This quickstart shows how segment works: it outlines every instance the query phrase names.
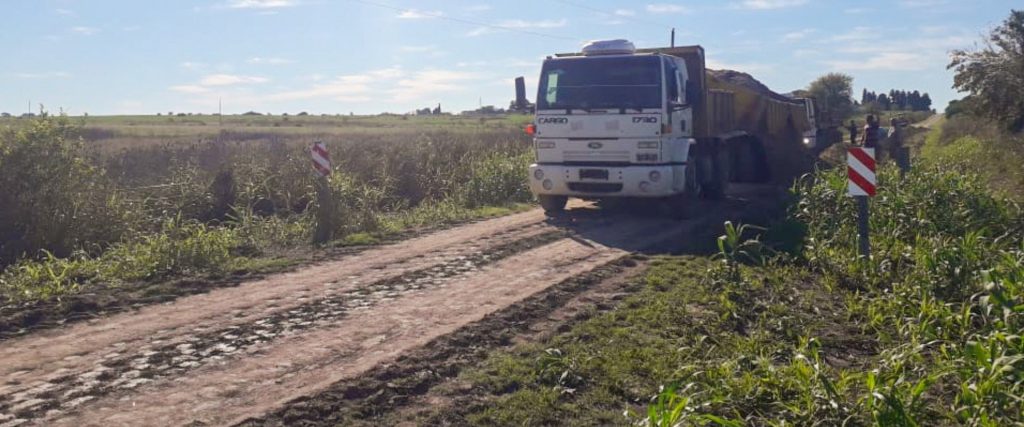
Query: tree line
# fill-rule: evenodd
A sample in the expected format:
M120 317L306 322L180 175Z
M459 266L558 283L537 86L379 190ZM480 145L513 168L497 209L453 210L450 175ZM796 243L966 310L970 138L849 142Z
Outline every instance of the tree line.
M932 101L928 93L921 93L917 90L910 91L891 89L888 94L884 93L878 94L875 92L864 89L862 95L860 103L864 106L868 106L872 104L876 104L878 109L904 111L908 110L915 111L927 111L931 110Z

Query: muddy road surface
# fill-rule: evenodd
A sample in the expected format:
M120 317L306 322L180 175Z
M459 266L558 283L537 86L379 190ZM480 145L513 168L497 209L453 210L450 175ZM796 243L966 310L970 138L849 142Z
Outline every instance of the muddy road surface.
M574 204L566 214L550 219L538 210L469 224L327 261L296 271L126 312L0 342L0 426L31 425L179 425L284 424L296 405L311 399L326 403L328 410L345 410L345 402L384 396L392 407L406 401L393 390L396 383L412 384L406 394L423 394L440 376L453 374L470 353L543 331L553 314L592 292L614 294L600 285L634 267L630 253L683 251L705 246L724 220L756 220L780 204L778 189L739 185L728 200L711 203L697 217L683 221L624 212L603 212L586 203ZM312 409L297 412L304 419L330 416ZM415 380L430 367L434 377Z

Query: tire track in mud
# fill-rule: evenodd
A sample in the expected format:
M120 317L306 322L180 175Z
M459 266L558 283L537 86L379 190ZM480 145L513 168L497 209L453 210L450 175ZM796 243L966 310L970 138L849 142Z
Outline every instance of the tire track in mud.
M397 298L406 293L444 286L449 281L516 254L565 238L569 233L556 230L533 235L498 246L488 251L456 256L450 260L425 268L386 278L361 287L313 301L251 322L193 335L180 342L166 344L161 340L151 341L149 345L132 354L110 353L92 370L64 375L29 389L13 393L9 398L0 398L0 421L7 419L31 420L44 416L58 416L61 411L71 409L109 393L132 389L160 378L183 374L208 363L252 351L260 344L269 342L280 336L295 333L340 320L353 311L364 310L382 301Z
M535 211L440 232L417 242L407 242L353 256L355 261L334 261L271 280L223 290L87 325L79 325L5 342L8 348L0 348L0 371L7 381L0 384L0 425L21 423L54 425L227 424L251 419L272 424L283 420L274 413L299 398L320 396L323 391L368 380L370 385L349 390L356 400L341 403L345 409L373 408L384 395L401 405L402 397L430 389L437 379L430 372L385 371L397 361L421 360L404 358L451 334L454 342L473 351L484 351L544 313L518 303L529 300L542 305L550 299L556 307L563 295L546 293L634 251L652 247L671 248L740 209L732 205L731 210L680 223L661 219L608 217L583 208L551 222ZM463 329L495 314L512 322L492 324L485 335L460 335ZM442 377L462 366L440 363L436 373ZM452 357L461 358L464 350L448 348ZM131 321L146 321L145 327L136 327ZM567 287L568 294L585 288ZM386 390L392 382L397 393Z
M295 425L316 426L364 422L372 425L376 417L402 407L419 396L425 395L434 387L457 376L464 368L485 358L489 349L507 345L574 299L605 281L640 269L643 258L626 255L581 275L567 279L542 292L487 316L483 319L437 339L397 359L395 363L379 366L359 377L337 383L321 393L292 401L272 413L237 424L246 427ZM582 318L574 318L569 321L575 323Z
M184 375L158 380L129 392L111 394L67 413L44 419L48 425L130 425L231 424L271 411L298 397L316 394L343 379L355 377L381 364L388 363L405 353L550 287L564 280L584 273L629 253L623 247L642 247L666 238L678 237L678 233L656 233L665 223L632 220L620 226L608 227L604 221L598 229L575 228L579 233L509 257L452 281L447 285L381 302L331 325L282 338L256 353L208 364Z

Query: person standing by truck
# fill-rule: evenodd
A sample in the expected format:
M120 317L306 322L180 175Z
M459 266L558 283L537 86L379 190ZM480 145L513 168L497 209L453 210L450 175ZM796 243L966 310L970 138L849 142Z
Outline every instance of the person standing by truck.
M849 124L848 129L850 136L850 145L857 145L857 138L858 134L857 127L855 121L851 119Z
M879 123L874 115L868 115L866 118L866 124L864 128L864 133L861 138L861 145L866 148L876 148L879 140Z

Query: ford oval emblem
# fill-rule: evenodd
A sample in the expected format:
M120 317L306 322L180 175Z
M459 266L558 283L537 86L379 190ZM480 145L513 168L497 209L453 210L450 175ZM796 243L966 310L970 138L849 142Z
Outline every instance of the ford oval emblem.
M589 144L588 142L588 147L592 149L599 149L603 147L603 144L600 142L590 142Z

